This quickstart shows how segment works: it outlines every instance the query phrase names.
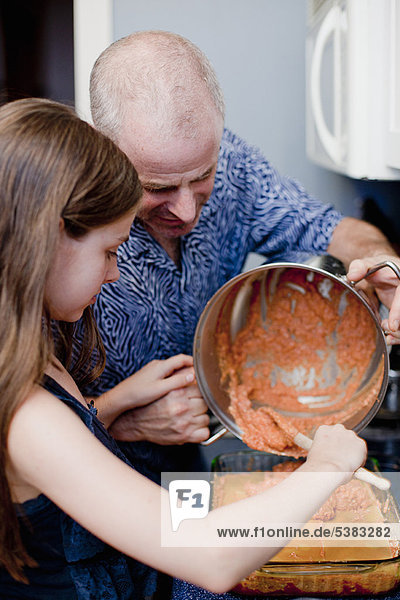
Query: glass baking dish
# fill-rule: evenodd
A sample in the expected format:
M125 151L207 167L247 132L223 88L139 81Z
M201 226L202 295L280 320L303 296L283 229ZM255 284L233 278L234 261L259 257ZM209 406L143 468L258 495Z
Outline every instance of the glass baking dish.
M287 547L281 551L267 564L259 568L237 585L232 591L246 595L271 596L297 596L306 594L316 596L334 596L339 597L357 595L373 595L390 591L400 583L400 554L398 542L392 541L385 550L381 548L339 548L336 554L341 558L333 559L334 553L328 557L315 559L315 546L310 553L304 552L303 556L307 556L306 560L299 560L299 556L291 557L296 552L289 552ZM220 492L221 475L230 473L228 480L228 490L232 490L232 482L236 476L240 479L246 473L268 472L280 463L295 460L287 457L250 450L221 454L212 461L213 481L212 504L214 508L240 498L240 494L246 495L238 478L238 486L239 494L230 497L229 491L224 501ZM400 523L399 509L392 493L371 488L379 506L384 507L384 518L387 523ZM379 463L374 459L368 459L366 467L379 473Z

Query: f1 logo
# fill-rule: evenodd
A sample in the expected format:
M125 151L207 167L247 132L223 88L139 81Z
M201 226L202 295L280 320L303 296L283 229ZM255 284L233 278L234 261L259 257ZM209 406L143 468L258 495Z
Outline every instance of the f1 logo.
M172 526L172 531L177 531L181 521L185 519L203 518L209 513L210 486L209 482L205 480L188 480L175 480L169 483L169 496Z

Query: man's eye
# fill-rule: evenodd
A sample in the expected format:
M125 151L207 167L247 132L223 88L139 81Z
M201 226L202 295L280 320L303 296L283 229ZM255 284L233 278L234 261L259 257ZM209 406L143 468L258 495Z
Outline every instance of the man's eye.
M208 173L207 173L202 177L196 180L196 182L201 182L205 181L211 177L212 175L212 171Z
M177 188L174 186L170 186L172 187L156 188L145 188L145 189L148 193L155 194L159 194L171 192L175 191Z

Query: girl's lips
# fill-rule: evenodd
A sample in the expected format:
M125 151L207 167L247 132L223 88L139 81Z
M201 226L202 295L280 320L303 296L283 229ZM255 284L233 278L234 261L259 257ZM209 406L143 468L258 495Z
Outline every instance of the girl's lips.
M91 298L90 303L90 304L94 304L96 302L97 296L98 296L100 292L99 292Z

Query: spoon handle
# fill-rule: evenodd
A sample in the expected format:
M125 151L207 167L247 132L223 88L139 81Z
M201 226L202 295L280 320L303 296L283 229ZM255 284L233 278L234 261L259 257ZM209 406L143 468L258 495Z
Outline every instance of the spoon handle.
M379 489L383 490L387 490L391 487L391 482L387 479L380 476L362 467L354 471L354 477L358 479L373 485ZM294 442L300 447L306 450L310 450L312 443L312 439L306 436L299 431L294 438Z

